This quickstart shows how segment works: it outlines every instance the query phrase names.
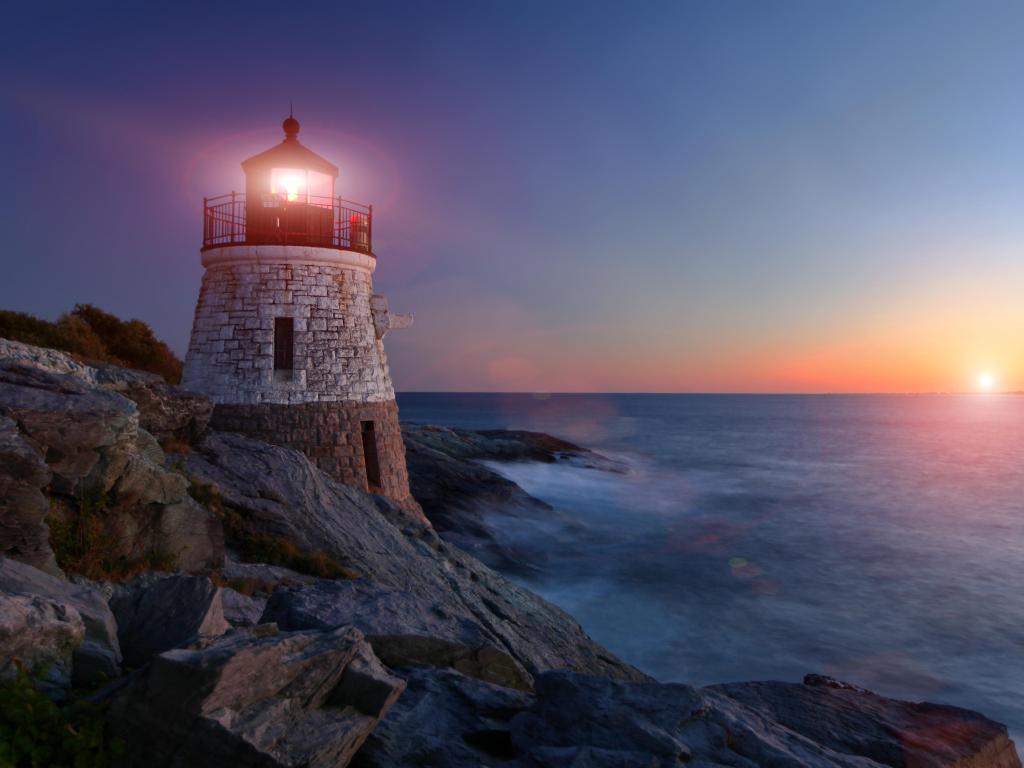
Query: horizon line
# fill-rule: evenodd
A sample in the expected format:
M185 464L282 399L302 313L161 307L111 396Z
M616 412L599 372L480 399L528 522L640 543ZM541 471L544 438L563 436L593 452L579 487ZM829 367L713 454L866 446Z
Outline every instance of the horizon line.
M413 395L422 394L485 395L524 395L536 397L547 397L557 395L580 395L584 396L601 395L686 396L751 396L806 397L851 396L865 397L874 396L972 396L984 397L1024 395L1024 391L1012 390L993 392L985 392L965 390L961 391L832 391L818 392L714 391L593 391L461 390L396 390L396 395L405 394Z

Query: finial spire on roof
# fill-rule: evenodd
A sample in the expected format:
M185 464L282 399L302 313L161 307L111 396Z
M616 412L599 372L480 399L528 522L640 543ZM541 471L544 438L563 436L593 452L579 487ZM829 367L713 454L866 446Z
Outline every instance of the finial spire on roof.
M297 136L300 129L300 124L298 120L294 118L292 107L290 103L290 110L289 117L285 119L282 125L287 140L293 140L297 141Z

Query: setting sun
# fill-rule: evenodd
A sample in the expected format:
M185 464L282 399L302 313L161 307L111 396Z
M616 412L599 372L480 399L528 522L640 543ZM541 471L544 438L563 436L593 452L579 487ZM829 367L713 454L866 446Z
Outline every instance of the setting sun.
M989 373L980 373L977 378L977 384L979 389L983 391L991 391L995 385L995 378L993 374Z

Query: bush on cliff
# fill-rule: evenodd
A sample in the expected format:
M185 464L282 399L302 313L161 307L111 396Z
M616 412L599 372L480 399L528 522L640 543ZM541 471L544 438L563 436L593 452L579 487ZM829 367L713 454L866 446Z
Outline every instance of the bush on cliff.
M36 689L28 672L20 665L14 680L0 684L0 768L107 768L112 756L124 750L120 741L111 739L106 732L104 707L82 700L59 706Z
M159 340L147 324L136 319L125 321L90 304L79 304L69 313L65 313L55 322L46 321L26 313L0 310L0 337L35 345L57 349L77 355L88 361L111 363L158 374L172 384L181 380L182 363L165 343Z

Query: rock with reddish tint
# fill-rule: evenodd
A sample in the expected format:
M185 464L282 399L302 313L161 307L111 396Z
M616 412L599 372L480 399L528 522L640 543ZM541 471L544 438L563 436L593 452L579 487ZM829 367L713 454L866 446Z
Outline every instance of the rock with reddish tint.
M738 683L710 686L707 691L726 696L833 751L864 757L884 766L930 768L1018 768L1021 764L1006 727L970 710L925 702L913 703L884 698L866 690L819 675L808 675L802 684L775 682Z
M117 764L128 768L221 768L225 766L250 766L262 768L344 768L404 689L404 682L388 673L374 656L360 633L347 627L330 630L262 635L240 629L202 648L168 651L158 656L113 701L109 716L110 731L127 745Z
M467 768L500 765L506 768L613 768L668 768L680 765L797 768L1021 768L1005 728L973 712L885 699L861 690L768 683L741 684L700 689L681 684L638 683L566 672L550 672L536 677L534 695L486 684L449 670L419 667L396 671L407 679L408 689L359 754L354 764L362 768L409 765Z

